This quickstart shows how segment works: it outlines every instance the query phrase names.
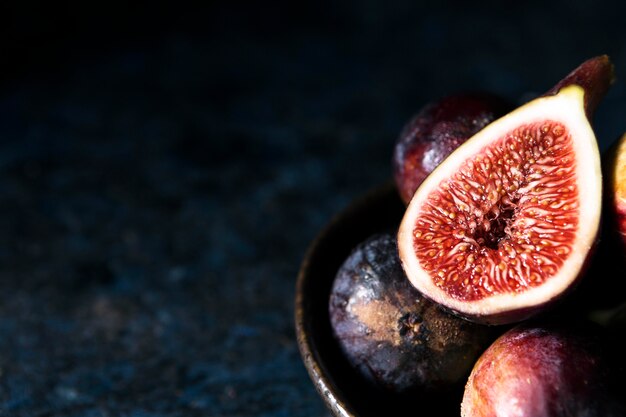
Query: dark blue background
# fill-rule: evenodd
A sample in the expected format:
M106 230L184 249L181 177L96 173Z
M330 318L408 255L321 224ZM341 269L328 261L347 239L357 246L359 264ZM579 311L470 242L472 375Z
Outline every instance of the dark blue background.
M0 7L0 79L0 416L321 416L327 414L300 361L293 329L293 301L296 272L308 244L333 214L362 192L389 179L392 146L404 122L429 100L462 91L487 90L521 103L543 92L588 57L608 52L616 66L617 82L597 112L596 129L603 149L626 129L626 34L623 9L615 2L569 1L486 2L340 1L225 3L192 7L184 2L166 5L112 1L43 3L30 0Z

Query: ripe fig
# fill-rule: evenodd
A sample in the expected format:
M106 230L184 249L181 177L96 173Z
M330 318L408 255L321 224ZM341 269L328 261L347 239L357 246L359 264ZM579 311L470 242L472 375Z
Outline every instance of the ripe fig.
M452 95L426 105L404 126L395 144L392 162L394 178L398 191L403 201L407 204L420 184L449 154L473 135L497 118L502 116L514 108L504 99L492 94L484 93L465 93L467 94Z
M598 244L581 284L572 295L565 300L563 307L572 313L577 314L581 313L599 322L603 322L607 315L626 301L626 280L622 279L623 275L613 271L626 271L626 134L616 141L602 156L603 190L603 197L602 218Z
M495 341L480 357L474 367L466 385L461 407L461 417L567 417L571 416L600 417L624 416L626 411L619 392L618 372L609 358L600 329L577 324L568 326L556 323L525 323L508 331Z
M602 187L598 146L588 117L612 81L612 65L604 55L587 61L565 78L579 84L560 83L558 91L533 100L485 127L456 150L433 171L416 191L406 211L398 232L400 258L409 280L422 294L455 313L474 321L492 324L512 323L529 317L541 311L572 289L577 282L596 239L600 220Z
M609 212L607 216L607 222L613 235L612 238L616 238L617 242L620 246L622 259L626 253L626 133L619 138L619 139L608 151L603 161L604 174L606 185L606 206Z
M456 384L460 387L466 379L476 359L494 338L492 328L478 325L448 314L423 297L409 283L402 269L397 253L397 243L395 237L389 234L379 234L371 237L356 247L339 269L333 284L329 305L329 311L334 334L350 364L372 385L394 393L406 393L414 390L436 392L442 392Z

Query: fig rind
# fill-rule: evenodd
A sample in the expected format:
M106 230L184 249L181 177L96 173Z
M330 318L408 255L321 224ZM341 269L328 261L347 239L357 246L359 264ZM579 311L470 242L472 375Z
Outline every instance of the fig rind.
M621 256L626 255L626 132L618 140L609 150L603 162L606 186L606 204L609 212L607 222L608 226L613 234L612 238L617 238L622 249Z

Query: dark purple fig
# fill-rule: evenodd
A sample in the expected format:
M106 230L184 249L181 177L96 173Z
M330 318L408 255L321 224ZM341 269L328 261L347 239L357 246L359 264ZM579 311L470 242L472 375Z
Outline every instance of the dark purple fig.
M474 367L467 383L461 407L461 417L508 417L512 416L527 417L611 417L624 416L626 412L617 380L619 373L605 344L605 339L600 329L578 323L561 324L553 323L525 323L508 331L495 341L481 356Z
M424 106L404 127L396 143L392 162L395 182L402 200L407 204L420 184L447 156L470 137L494 120L512 110L513 106L503 99L495 95L484 93L468 93L449 96Z
M349 361L364 378L379 387L384 387L392 392L401 393L414 389L425 390L444 390L456 384L462 384L478 356L493 339L493 329L472 323L448 314L423 297L411 286L404 273L397 254L396 239L387 233L372 237L356 247L340 268L333 284L329 307L331 322L336 338Z

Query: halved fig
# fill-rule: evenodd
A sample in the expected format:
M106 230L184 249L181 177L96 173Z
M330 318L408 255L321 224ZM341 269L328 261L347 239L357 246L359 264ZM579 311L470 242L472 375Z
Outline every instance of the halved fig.
M604 162L607 190L607 209L610 211L609 216L609 223L615 238L618 238L622 257L626 252L626 221L626 133L620 137L620 138L611 148L608 153Z
M540 311L573 287L595 242L600 220L602 183L597 142L588 118L612 81L612 66L606 55L585 62L565 78L575 83L559 82L559 89L530 102L488 125L462 145L440 164L416 191L407 209L399 229L398 242L401 261L411 283L427 297L463 317L486 324L503 324L522 320Z

